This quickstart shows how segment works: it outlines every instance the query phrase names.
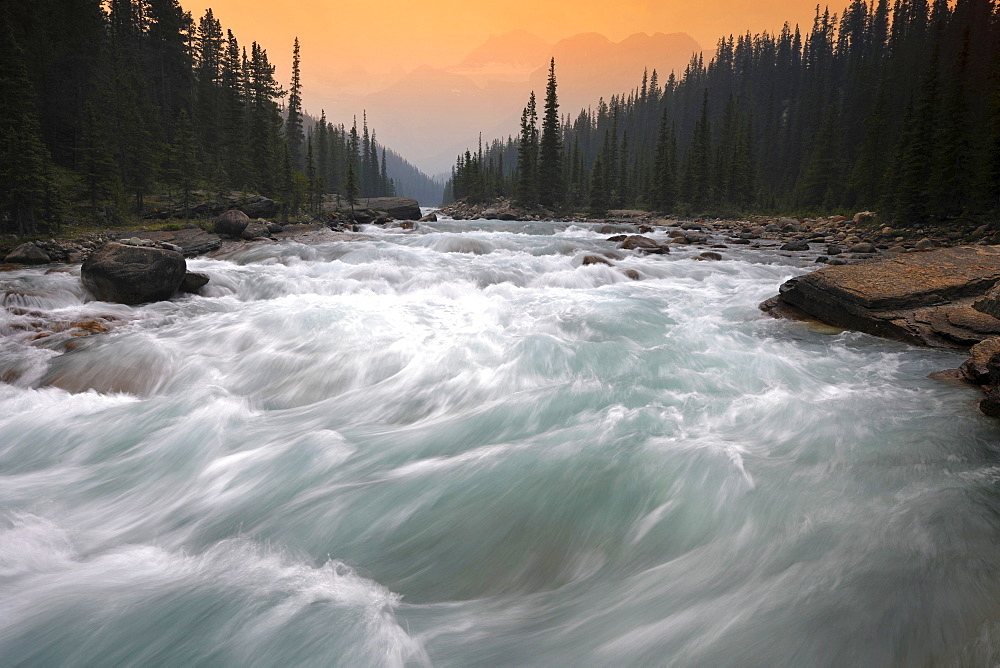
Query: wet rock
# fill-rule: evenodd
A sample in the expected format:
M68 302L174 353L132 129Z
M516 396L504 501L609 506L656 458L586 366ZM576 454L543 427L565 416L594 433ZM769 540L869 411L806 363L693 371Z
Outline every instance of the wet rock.
M437 222L439 217L434 213L430 213L420 218L418 222Z
M98 300L132 305L170 299L179 289L186 273L186 263L182 254L172 250L127 245L111 242L95 253L91 254L83 264L81 270L81 278L84 285Z
M245 213L237 209L233 209L221 215L215 220L214 227L215 233L219 235L234 238L241 238L243 234L250 222L250 218Z
M810 274L793 279L782 286L778 299L784 304L795 308L808 316L832 325L917 344L937 346L967 346L1000 333L994 319L973 309L971 304L986 293L1000 278L1000 247L965 247L938 250L922 253L893 254L865 263L826 267Z
M627 235L614 235L616 236L608 237L607 241L616 243L621 242L627 239Z
M800 240L794 240L786 243L781 246L779 250L786 251L809 251L809 245L807 242Z
M836 256L842 254L844 251L843 247L836 244L829 244L826 249L826 254L830 256Z
M194 272L186 272L183 280L179 289L180 292L196 294L210 281L210 277L206 274Z
M33 243L28 242L17 247L4 258L4 262L12 264L19 264L32 265L47 264L51 261L49 255L43 250Z
M1000 380L1000 374L996 373L1000 370L1000 337L992 337L973 346L969 352L969 358L961 365L960 370L964 378L973 383L979 385L997 384Z
M623 274L632 280L641 280L641 276L637 270L631 269L623 270Z
M720 253L709 251L701 253L694 259L698 260L721 261L723 258Z
M582 261L582 266L597 265L602 265L613 266L613 264L607 259L603 257L595 255L585 255Z
M636 250L640 252L652 254L666 254L670 252L669 246L660 243L650 238L639 235L630 235L618 247L624 250Z

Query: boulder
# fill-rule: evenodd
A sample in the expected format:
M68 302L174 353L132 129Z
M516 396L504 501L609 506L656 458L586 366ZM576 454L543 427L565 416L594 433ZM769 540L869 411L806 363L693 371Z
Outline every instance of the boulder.
M867 224L873 222L876 216L875 212L867 211L863 211L855 214L852 221L856 224Z
M969 352L969 358L961 365L960 370L962 374L968 381L978 385L996 385L1000 380L1000 374L996 373L1000 370L1000 337L992 337L981 342L972 347Z
M266 222L258 221L251 221L243 231L241 237L246 240L251 240L261 238L269 237L271 233Z
M219 236L205 231L196 226L175 231L129 231L121 233L119 238L133 237L150 242L150 246L158 244L164 247L174 246L179 249L185 257L192 257L209 253L219 249L222 242Z
M701 253L695 258L696 260L721 261L723 258L721 254L716 252L710 251L705 252Z
M854 245L849 249L849 253L868 254L873 254L877 252L877 250L875 246L869 243L862 242Z
M607 259L603 257L595 255L585 255L582 261L582 265L585 266L598 264L602 265L613 266L611 262Z
M246 213L237 209L232 209L220 215L215 221L214 226L215 233L224 236L234 238L241 238L245 229L249 226L250 219Z
M34 265L41 264L47 264L51 261L49 255L43 250L33 243L29 242L21 245L12 250L4 259L5 263Z
M434 213L430 213L420 218L418 222L437 222L439 217Z
M422 216L418 201L414 199L391 197L382 197L376 198L362 198L359 200L362 206L368 209L385 213L392 218L398 220L407 220L418 221Z
M669 246L660 243L647 237L639 235L630 235L623 240L619 247L624 250L637 250L644 253L661 254L666 254L670 252Z
M182 254L175 251L160 248L128 245L111 242L88 257L81 267L81 278L84 285L98 300L132 305L170 299L180 288L186 273L186 263Z
M798 240L793 240L786 243L780 247L780 250L785 251L809 251L809 245L806 241Z
M781 286L779 296L762 304L764 310L788 315L788 310L775 307L793 307L798 313L838 327L860 330L875 335L916 344L944 347L960 347L969 346L1000 333L1000 321L974 309L972 305L1000 280L1000 247L959 247L919 253L894 254L870 261L847 265L829 266L804 276L792 279Z
M208 275L195 272L186 272L180 287L178 291L182 292L194 294L199 292L201 287L202 287L208 283L210 279Z

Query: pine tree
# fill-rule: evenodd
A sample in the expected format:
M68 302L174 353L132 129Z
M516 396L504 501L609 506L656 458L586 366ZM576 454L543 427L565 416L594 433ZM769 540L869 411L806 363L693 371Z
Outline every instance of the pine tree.
M190 195L197 181L198 166L196 141L190 119L186 111L182 109L176 122L174 139L171 145L170 160L171 165L170 174L172 183L181 190L185 221L189 218L190 202Z
M539 203L543 206L556 209L563 203L565 188L563 177L561 131L558 112L557 87L554 61L554 57L550 62L542 125L538 163L538 191Z
M536 102L534 92L532 92L527 106L523 110L521 118L521 129L518 150L518 184L516 198L519 204L524 207L529 208L536 206L538 202L538 135Z
M294 42L292 68L292 77L287 110L286 135L292 167L300 171L304 168L305 158L303 149L304 143L303 122L301 92L302 86L301 82L300 51L299 39L296 37Z

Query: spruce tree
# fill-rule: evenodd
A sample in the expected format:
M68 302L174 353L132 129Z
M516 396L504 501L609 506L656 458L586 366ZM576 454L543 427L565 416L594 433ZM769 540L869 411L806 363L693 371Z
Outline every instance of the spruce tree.
M539 203L543 206L556 209L563 203L565 188L563 178L561 131L558 112L557 87L554 59L550 60L550 67L546 89L538 162L538 191Z
M292 68L292 77L287 109L286 138L290 154L291 163L293 168L301 171L304 167L305 160L304 151L304 141L301 90L300 46L297 36L294 42Z
M534 92L532 92L527 106L522 110L520 138L518 148L518 160L517 164L518 180L516 199L521 206L531 208L538 204L538 135L536 102Z

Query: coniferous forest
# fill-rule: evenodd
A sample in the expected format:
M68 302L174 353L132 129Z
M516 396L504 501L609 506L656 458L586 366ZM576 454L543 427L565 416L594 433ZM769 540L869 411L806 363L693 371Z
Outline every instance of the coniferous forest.
M395 185L387 173L387 153L365 121L347 126L307 116L303 110L299 43L295 41L291 87L286 91L279 85L265 49L255 42L244 44L209 11L196 20L174 0L0 0L0 231L21 234L52 232L69 218L113 225L147 213L164 201L186 209L194 191L258 193L280 201L284 216L317 211L326 192L344 192L350 181L357 196L395 195Z
M780 33L721 38L709 63L697 54L681 74L644 73L639 87L572 116L559 117L554 61L550 70L539 129L539 110L533 93L522 114L520 134L459 155L445 198L481 202L506 195L527 208L538 205L557 211L588 211L597 216L609 210L635 207L686 214L876 210L882 220L896 224L941 224L967 217L996 218L1000 207L1000 9L993 0L896 0L890 8L889 0L855 1L839 15L819 9L809 32L785 25Z

